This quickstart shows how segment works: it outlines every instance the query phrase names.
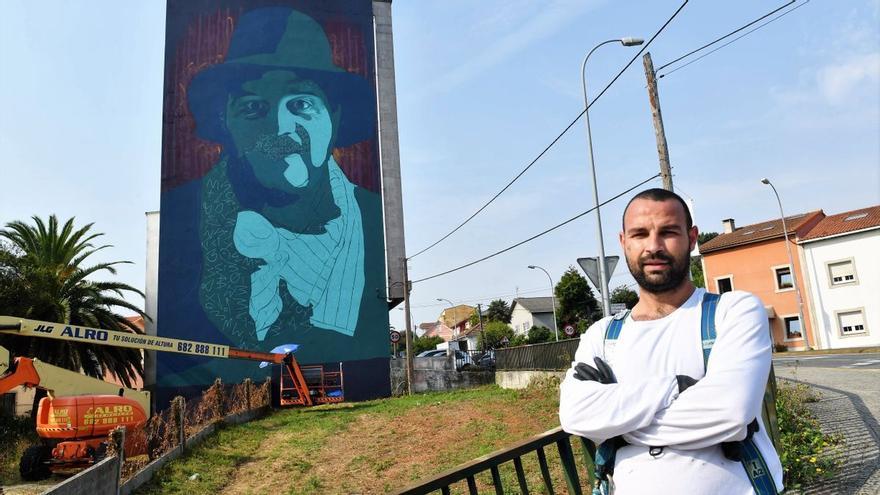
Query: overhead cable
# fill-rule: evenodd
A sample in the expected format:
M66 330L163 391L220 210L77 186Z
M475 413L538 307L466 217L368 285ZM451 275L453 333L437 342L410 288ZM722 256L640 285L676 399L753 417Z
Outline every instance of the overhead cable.
M474 218L492 203L512 185L556 144L586 112L619 78L623 74L680 12L688 2L690 0L685 0L677 10L672 15L642 47L636 54L616 75L589 104L586 108L579 113L534 159L487 202L452 230L431 244L412 255L407 258L412 259L434 247L452 235Z
M662 78L692 64L754 32L796 10L807 4L811 0L807 0L802 3L790 9L742 34L706 53L684 64L658 76L658 78ZM743 30L793 4L797 0L792 1L737 29L699 48L679 57L674 60L663 65L655 70L659 73L663 69L692 55Z
M573 217L528 238L484 257L470 262L452 269L426 277L412 281L413 284L425 281L455 272L482 262L511 250L538 238L572 222L584 216L593 211L597 208L605 205L660 176L660 172L599 204L596 206L578 214Z

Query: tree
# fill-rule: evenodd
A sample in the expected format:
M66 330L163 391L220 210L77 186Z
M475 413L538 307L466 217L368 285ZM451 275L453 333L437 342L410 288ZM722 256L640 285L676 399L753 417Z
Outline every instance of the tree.
M550 329L544 326L532 326L528 332L528 344L535 344L539 343L548 342L552 340L553 334Z
M631 309L639 302L639 297L637 293L629 288L625 285L621 285L613 290L610 296L610 302L615 303L621 303L626 304L627 309Z
M558 327L562 328L567 324L577 325L582 321L591 323L600 317L599 303L594 296L585 277L580 274L573 266L569 266L555 287L555 294L558 305Z
M502 341L506 338L508 342L514 340L514 333L512 328L506 323L499 321L490 321L484 325L483 331L480 333L479 342L480 349L490 349L503 347Z
M105 272L116 275L115 265L131 262L119 261L85 265L86 261L95 253L110 246L94 246L91 242L104 234L90 232L93 223L75 230L73 217L61 226L53 214L47 224L35 215L33 225L18 221L7 223L0 236L7 243L0 246L0 307L4 314L38 320L124 331L139 332L138 328L124 317L114 312L117 307L127 309L143 317L149 317L140 309L122 298L128 292L143 296L142 292L124 283L108 281L92 281L92 277ZM139 350L66 341L34 338L26 339L8 336L2 337L2 345L16 355L34 357L51 364L99 378L108 370L126 386L131 386L137 375L144 374Z
M698 255L691 258L690 269L691 277L695 286L700 287L706 287L701 261L703 256ZM716 232L702 232L698 234L698 244L703 244L716 237L720 234Z
M428 350L434 350L438 344L444 342L443 338L439 336L424 336L420 337L415 337L412 341L412 345L411 352L415 355Z
M486 320L490 321L496 321L506 323L510 323L511 319L511 306L506 301L499 299L490 302L486 312Z

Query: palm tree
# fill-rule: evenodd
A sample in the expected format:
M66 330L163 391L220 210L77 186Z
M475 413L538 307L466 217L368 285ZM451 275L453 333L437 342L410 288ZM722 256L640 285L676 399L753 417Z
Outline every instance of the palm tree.
M104 234L90 232L93 223L75 230L73 217L59 227L57 216L51 215L47 224L37 216L32 217L34 225L18 221L7 223L5 229L0 231L0 240L5 240L7 245L0 245L0 314L39 320L138 333L139 329L126 318L114 312L114 308L124 308L148 318L142 310L122 298L127 291L143 296L142 292L124 283L108 281L94 281L89 278L104 272L116 275L115 266L129 261L117 261L85 265L88 258L109 245L94 246L91 242ZM106 370L114 375L126 386L130 387L137 376L143 374L141 355L137 350L66 341L8 336L1 343L15 355L34 357L48 363L101 378Z

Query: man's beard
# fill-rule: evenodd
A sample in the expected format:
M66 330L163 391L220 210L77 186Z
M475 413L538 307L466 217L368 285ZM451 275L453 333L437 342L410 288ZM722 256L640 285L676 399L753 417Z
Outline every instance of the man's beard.
M627 265L632 275L640 287L645 291L656 294L668 292L678 288L683 282L687 276L690 268L690 253L686 253L681 258L677 259L670 255L663 253L656 253L649 256L645 256L633 261L627 258ZM661 272L649 275L645 271L645 263L650 261L660 261L669 263L669 269Z

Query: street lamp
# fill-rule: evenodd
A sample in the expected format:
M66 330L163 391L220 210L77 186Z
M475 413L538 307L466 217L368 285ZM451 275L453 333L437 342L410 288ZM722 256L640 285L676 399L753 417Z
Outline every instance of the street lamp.
M771 187L776 197L781 215L785 241L790 267L790 271L792 278L792 282L795 289L798 311L799 320L804 338L809 348L809 341L807 337L806 323L804 318L802 298L795 273L795 268L789 240L785 218L781 201L778 193L775 187L767 177L760 180L762 183ZM785 330L783 322L783 332ZM771 334L771 341L773 340Z
M554 328L555 340L558 341L558 324L557 320L555 300L555 296L552 277L550 275L544 268L534 265L528 265L528 269L539 269L545 273L548 277L550 283L551 295L551 301L553 308L553 318Z
M610 300L608 294L608 277L606 272L604 244L599 203L597 181L595 168L589 116L589 104L585 74L586 63L595 50L604 45L611 43L619 42L624 46L635 46L643 44L645 41L639 38L625 37L626 38L614 39L605 41L595 46L586 56L583 61L581 71L585 112L584 111L585 118L590 161L593 183L593 192L597 225L599 246L599 263L600 287L603 305L603 310L604 316L610 316Z

